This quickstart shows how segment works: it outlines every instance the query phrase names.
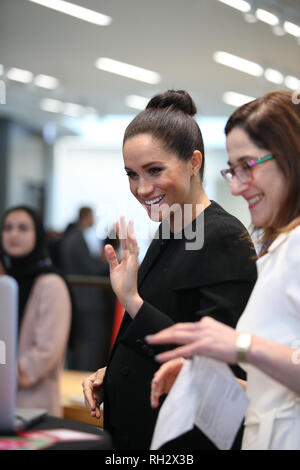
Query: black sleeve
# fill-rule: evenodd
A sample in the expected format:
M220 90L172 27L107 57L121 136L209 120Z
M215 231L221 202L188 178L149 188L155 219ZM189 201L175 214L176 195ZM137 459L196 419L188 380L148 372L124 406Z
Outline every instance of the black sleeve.
M151 359L160 352L170 349L170 345L150 346L145 340L145 336L154 334L161 330L172 326L174 323L170 317L159 310L149 303L144 301L142 306L134 319L130 321L126 329L125 333L120 336L120 341L125 344L138 353Z

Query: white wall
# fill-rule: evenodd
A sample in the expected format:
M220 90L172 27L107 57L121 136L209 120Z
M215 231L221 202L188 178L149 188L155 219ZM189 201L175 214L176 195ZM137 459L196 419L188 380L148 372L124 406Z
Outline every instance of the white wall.
M141 257L148 245L150 239L158 224L151 222L145 211L132 195L129 190L128 179L124 169L121 149L104 148L98 144L90 144L79 138L69 137L60 139L56 145L54 151L53 182L48 227L58 230L64 230L69 222L76 219L79 207L87 205L92 207L95 212L97 233L100 238L105 238L113 224L121 215L125 215L127 220L133 219L135 223L135 228L141 251Z

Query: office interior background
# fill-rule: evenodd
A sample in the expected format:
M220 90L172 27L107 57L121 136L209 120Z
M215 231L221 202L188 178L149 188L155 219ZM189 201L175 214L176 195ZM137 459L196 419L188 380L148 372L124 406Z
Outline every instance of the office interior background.
M269 91L279 89L300 90L300 0L108 0L74 0L70 3L59 0L0 0L0 211L15 204L28 204L42 211L47 230L61 231L76 218L79 206L92 205L96 214L96 225L90 235L91 246L106 235L115 219L121 214L134 219L142 257L156 227L130 193L122 161L122 137L126 126L153 95L167 89L185 89L192 95L198 110L196 118L202 130L206 152L205 188L209 196L235 215L249 228L250 221L246 203L240 198L233 198L219 171L227 165L224 128L227 119L237 106Z

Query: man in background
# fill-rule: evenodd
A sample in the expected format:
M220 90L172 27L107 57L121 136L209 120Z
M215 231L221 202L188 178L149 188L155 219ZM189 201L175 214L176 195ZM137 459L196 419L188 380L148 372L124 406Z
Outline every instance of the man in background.
M113 312L108 312L108 305L112 308L112 301L108 302L109 293L98 287L72 286L72 290L75 307L73 314L73 320L68 358L68 368L75 370L85 370L87 371L97 369L106 363L110 340ZM109 276L109 271L108 264L101 258L100 245L98 257L93 256L85 239L85 231L94 225L94 214L92 208L88 207L80 207L77 223L70 225L61 242L60 249L60 256L63 272L67 275L96 276Z

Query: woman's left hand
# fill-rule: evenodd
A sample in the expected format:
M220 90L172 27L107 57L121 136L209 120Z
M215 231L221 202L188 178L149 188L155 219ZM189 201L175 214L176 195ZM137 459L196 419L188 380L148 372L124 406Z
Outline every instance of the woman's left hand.
M174 383L181 369L185 362L185 359L181 358L177 358L162 365L154 375L151 385L151 393L150 397L151 403L152 408L157 408L159 405L159 401L160 397L164 394L168 394Z
M124 217L121 217L120 224L116 224L116 231L121 243L123 259L119 262L114 248L110 245L106 245L104 249L106 259L109 264L111 285L115 293L125 310L129 313L132 318L136 315L143 302L138 293L137 286L137 275L139 263L138 261L139 249L135 236L132 221L127 225Z
M159 362L165 362L180 357L191 358L195 355L205 356L213 359L232 364L237 363L237 353L236 344L238 333L236 330L222 323L217 321L210 317L203 317L200 321L192 323L178 323L169 328L161 331L154 335L146 337L146 341L150 344L178 344L183 346L160 354L155 358Z

